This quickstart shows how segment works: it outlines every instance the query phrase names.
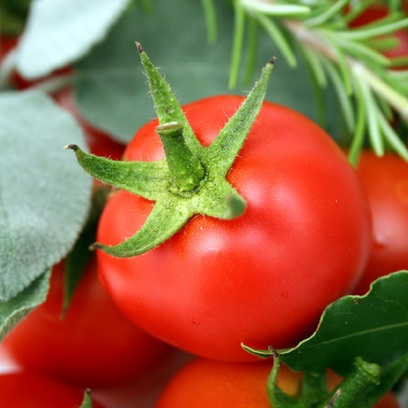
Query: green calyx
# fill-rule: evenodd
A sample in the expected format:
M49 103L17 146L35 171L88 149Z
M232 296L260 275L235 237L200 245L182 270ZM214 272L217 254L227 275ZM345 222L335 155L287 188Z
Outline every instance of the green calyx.
M195 215L200 214L227 220L238 217L245 211L246 201L225 178L239 152L258 114L263 102L269 78L273 68L274 59L270 60L263 69L260 78L235 114L224 127L210 146L206 147L202 146L194 134L179 104L169 86L151 62L139 43L137 48L147 76L159 124L156 129L164 148L166 159L152 162L132 161L116 161L86 153L74 144L66 146L75 152L78 162L89 174L105 183L138 195L155 202L153 209L142 228L132 237L115 246L107 246L101 243L92 244L93 249L98 248L116 257L131 257L145 253L167 240L177 232Z

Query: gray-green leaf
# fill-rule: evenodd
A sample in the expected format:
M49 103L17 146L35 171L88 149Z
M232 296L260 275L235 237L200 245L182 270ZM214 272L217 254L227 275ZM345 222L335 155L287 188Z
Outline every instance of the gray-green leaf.
M0 285L0 300L8 300L15 296L47 269L60 260L69 251L78 235L86 217L90 201L91 180L77 164L74 158L64 150L64 145L73 142L81 145L85 144L81 129L71 116L55 105L49 97L37 92L19 93L10 93L0 95Z
M31 79L43 76L78 59L87 53L93 45L102 40L111 26L120 16L128 4L129 0L36 0L32 4L27 25L18 48L17 66L20 72L27 78Z
M33 309L45 301L49 287L50 272L48 271L33 281L27 288L11 299L6 301L0 301L0 343L4 338L16 325L23 318Z

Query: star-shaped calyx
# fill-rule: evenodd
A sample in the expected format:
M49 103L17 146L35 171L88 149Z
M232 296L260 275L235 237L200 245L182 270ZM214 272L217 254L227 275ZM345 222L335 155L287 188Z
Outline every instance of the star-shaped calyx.
M75 152L78 162L89 174L105 183L138 195L155 202L153 209L142 228L133 236L118 245L109 246L97 242L91 247L100 249L116 257L130 257L142 254L164 242L177 232L196 214L200 214L227 220L240 216L245 211L246 201L227 180L226 176L239 152L262 105L268 82L275 59L270 60L263 69L260 78L239 108L208 147L202 146L196 137L170 87L151 62L141 45L137 43L137 48L147 76L159 123L156 129L164 148L166 159L152 162L134 161L116 161L86 153L74 144L66 146Z

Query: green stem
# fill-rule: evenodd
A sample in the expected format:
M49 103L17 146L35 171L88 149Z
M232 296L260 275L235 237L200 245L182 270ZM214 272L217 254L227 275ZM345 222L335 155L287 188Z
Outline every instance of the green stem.
M234 26L233 43L231 63L230 71L229 88L235 88L238 81L238 77L241 57L241 54L245 29L245 15L244 10L239 0L235 0L234 4L235 18Z
M323 406L326 408L332 407L339 408L348 408L356 406L363 399L368 387L379 384L381 373L380 365L369 363L358 357L357 357L354 365L356 370L342 382L332 394L329 401Z
M217 38L217 28L216 13L213 0L201 0L202 5L204 12L205 19L206 23L208 40L209 43L215 43Z
M374 90L376 94L381 96L383 98L400 113L402 117L406 120L408 120L408 98L396 91L380 78L368 69L365 67L360 65L358 68L360 78L362 78L369 84L370 88Z
M174 194L182 196L189 196L197 191L202 185L205 180L205 171L199 160L191 151L186 144L183 135L183 126L178 122L171 122L158 126L156 130L162 142L166 155L167 164L169 168L171 186L170 184L169 190Z

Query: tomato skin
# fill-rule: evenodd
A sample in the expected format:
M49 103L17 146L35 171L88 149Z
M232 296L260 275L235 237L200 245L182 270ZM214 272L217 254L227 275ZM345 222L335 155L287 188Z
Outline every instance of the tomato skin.
M64 318L61 317L63 278L63 263L56 265L53 270L50 290L47 300L16 326L3 342L5 349L20 365L34 371L42 372L85 387L109 386L123 383L143 374L161 363L171 351L169 346L151 337L136 327L126 319L100 285L96 273L96 263L94 258L87 268Z
M184 350L204 357L232 361L249 361L257 358L242 350L240 342L256 348L283 348L291 346L312 333L325 306L354 288L366 263L370 246L371 228L368 206L354 171L334 142L319 128L306 118L287 108L266 102L227 178L248 201L246 213L230 222L197 215L180 231L162 245L138 257L119 259L98 251L98 270L101 281L118 305L131 320L151 334ZM99 223L97 241L107 244L118 244L141 228L152 207L153 203L120 190L108 200ZM201 143L208 146L243 100L237 96L219 96L201 100L184 107L188 119ZM154 130L158 122L152 121L142 128L128 146L124 156L129 160L154 160L162 158L164 154Z
M266 389L266 383L272 367L270 360L247 363L229 363L198 358L192 361L181 369L169 382L165 387L159 398L156 408L202 408L206 407L219 408L231 407L238 408L271 408ZM293 372L282 366L278 376L278 384L288 395L296 396L300 390L301 374Z
M0 399L2 408L76 408L80 406L84 397L84 392L70 385L61 382L53 378L35 373L23 371L0 375ZM99 403L93 401L93 408L103 408Z
M367 266L355 293L363 294L369 289L370 283L380 277L399 270L408 269L408 164L395 154L388 153L380 158L370 151L363 151L357 169L357 174L366 193L370 204L373 222L373 239L371 251Z

